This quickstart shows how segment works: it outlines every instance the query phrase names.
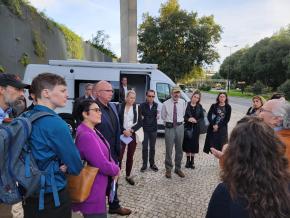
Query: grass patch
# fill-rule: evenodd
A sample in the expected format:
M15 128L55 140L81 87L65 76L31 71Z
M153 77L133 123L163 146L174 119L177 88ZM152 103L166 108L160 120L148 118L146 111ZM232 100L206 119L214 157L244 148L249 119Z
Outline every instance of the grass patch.
M2 0L2 1L11 11L11 12L20 17L22 17L23 14L21 6L23 3L23 1L21 0Z
M39 57L43 57L45 56L46 48L44 44L41 40L40 35L38 32L34 31L33 32L33 37L34 53Z
M229 95L227 96L239 97L243 98L247 98L249 99L253 97L255 95L252 93L245 93L247 92L242 93L241 91L234 90L230 90L227 94ZM213 94L217 94L221 92L225 92L223 91L215 90L211 90L209 91L205 91L208 93Z
M1 73L5 72L5 68L1 65L0 66L0 73Z
M20 63L25 67L30 63L30 59L28 54L27 53L23 53L20 59L19 60Z
M241 91L235 90L230 90L229 93L227 93L229 97L238 97L242 98L251 99L254 95L255 97L255 94L247 92L242 93ZM261 94L261 96L262 96L267 100L271 97L273 93L272 92L270 93ZM212 94L217 94L221 92L222 92L224 91L215 90L211 90L209 91L204 91L204 92Z
M64 25L57 24L57 27L60 29L64 36L66 41L67 48L68 58L79 59L83 59L84 55L83 41L82 38L73 32Z

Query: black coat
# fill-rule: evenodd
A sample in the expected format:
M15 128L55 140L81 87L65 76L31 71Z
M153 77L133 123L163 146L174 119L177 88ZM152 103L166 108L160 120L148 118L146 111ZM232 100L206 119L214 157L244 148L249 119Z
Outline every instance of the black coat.
M114 103L109 103L110 108L113 112L115 116L117 123L116 121L116 125L115 129L114 126L109 115L101 104L98 102L100 108L102 113L101 119L101 123L99 123L96 127L102 134L108 142L110 145L111 155L113 159L114 159L116 163L119 161L120 149L120 125L117 108L116 107Z
M142 108L138 107L138 122L137 119L137 106L135 103L133 106L133 115L134 113L133 123L135 124L131 129L135 132L140 128L142 127L142 116L141 109ZM120 125L121 135L124 130L125 130L123 126L124 122L124 117L125 103L120 104L122 105L119 104L118 112L119 114Z
M198 153L199 151L199 137L200 133L199 122L204 119L204 117L203 108L201 104L197 104L195 107L191 106L191 105L190 101L187 105L184 118L184 122L185 122L184 126L184 130L183 151L189 153ZM192 117L196 119L198 123L192 123L187 120L191 117ZM192 134L188 134L189 132L191 133L192 131Z
M125 91L121 83L120 88L120 92L119 90L120 95L119 102L121 103L125 102L125 97L126 99L125 92ZM127 90L131 90L131 88L127 86Z
M157 121L158 105L155 101L150 109L149 103L145 102L140 105L140 106L143 119L143 130L147 132L153 132L157 131Z
M204 147L203 151L208 154L210 150L210 147L213 147L219 150L221 150L223 145L227 143L228 139L228 127L227 125L231 117L231 106L228 104L225 105L225 115L223 119L222 120L218 120L218 103L216 103L211 105L210 109L207 116L209 123L210 123L208 128ZM217 132L213 132L213 125L217 125L216 124L218 125L218 130Z

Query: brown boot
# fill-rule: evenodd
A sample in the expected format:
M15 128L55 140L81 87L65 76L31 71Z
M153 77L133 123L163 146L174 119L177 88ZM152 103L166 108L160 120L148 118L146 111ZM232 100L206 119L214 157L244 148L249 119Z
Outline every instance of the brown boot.
M185 174L180 170L176 170L174 171L179 177L184 178L185 176Z
M165 177L167 178L171 178L171 170L166 170Z

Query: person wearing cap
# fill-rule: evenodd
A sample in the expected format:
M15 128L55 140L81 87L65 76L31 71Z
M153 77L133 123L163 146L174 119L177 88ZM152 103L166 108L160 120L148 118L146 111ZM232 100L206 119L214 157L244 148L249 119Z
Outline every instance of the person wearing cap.
M3 121L8 120L9 117L12 112L12 106L14 102L22 96L24 95L24 88L28 88L30 86L21 82L20 78L13 74L1 73L0 76L0 123L1 125Z
M21 82L20 78L13 74L1 73L0 76L0 125L3 123L7 123L11 122L11 118L13 115L13 111L12 107L19 99L24 97L24 88L28 88L30 86ZM2 215L9 214L22 213L22 209L21 204L16 204L11 206L5 205L1 205L0 203L0 208Z
M174 86L171 91L171 98L164 102L162 107L161 116L165 124L165 141L166 149L165 164L166 172L165 174L166 178L171 178L171 172L173 167L172 158L172 154L173 146L175 143L175 173L182 178L186 176L184 174L181 170L181 164L183 153L182 146L184 134L184 126L183 124L184 120L184 116L186 108L186 104L184 100L180 98L181 90L179 86Z

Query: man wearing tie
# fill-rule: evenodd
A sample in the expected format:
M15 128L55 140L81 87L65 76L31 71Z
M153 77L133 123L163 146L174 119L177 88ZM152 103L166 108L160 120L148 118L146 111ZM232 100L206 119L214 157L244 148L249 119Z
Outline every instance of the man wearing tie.
M165 139L166 151L165 164L166 172L165 174L166 178L171 178L171 171L173 167L172 158L172 154L173 146L175 143L175 168L174 172L182 178L186 176L184 174L181 170L181 164L183 153L182 149L182 145L184 133L184 127L183 123L186 106L186 104L184 100L180 98L181 90L179 86L174 86L171 91L171 98L164 102L161 113L161 117L165 123Z

